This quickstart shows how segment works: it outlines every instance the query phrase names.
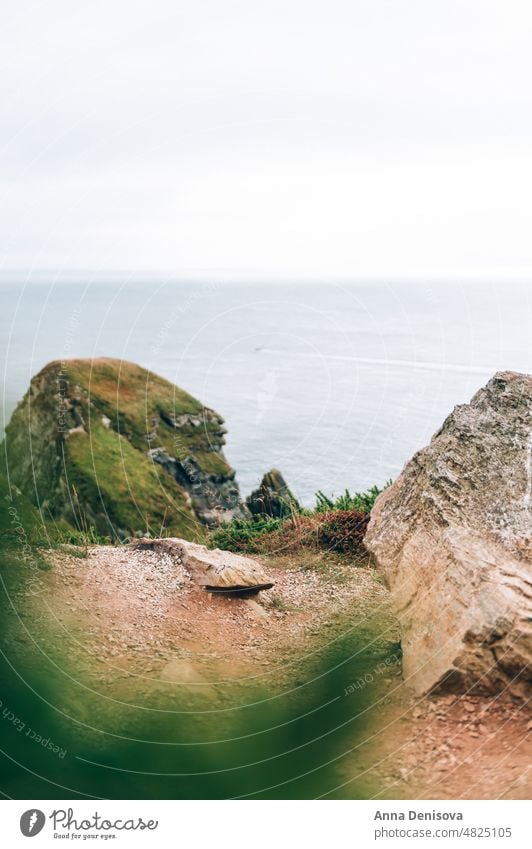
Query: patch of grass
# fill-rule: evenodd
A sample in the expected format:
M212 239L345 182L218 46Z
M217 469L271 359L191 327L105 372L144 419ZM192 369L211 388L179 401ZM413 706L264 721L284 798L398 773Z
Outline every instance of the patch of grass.
M127 414L123 414L122 419L125 426L129 422L135 432L146 433L146 424L155 412L163 412L170 416L186 413L200 415L204 407L195 398L163 378L148 371L133 363L102 358L91 360L73 360L66 363L65 368L69 381L89 393L98 406L105 407L106 413L112 422L116 420L117 410L127 410Z
M331 498L325 495L321 490L316 493L316 505L315 512L322 513L333 511L345 511L356 510L365 513L370 513L379 494L392 483L391 479L385 483L384 487L380 488L376 485L363 492L359 492L351 493L347 488L343 494L336 498Z
M214 474L226 474L231 471L229 465L209 451L210 444L219 444L216 425L205 418L201 427L180 426L177 432L171 423L175 417L185 414L202 417L205 408L197 399L165 379L144 369L136 364L103 358L91 361L77 360L67 362L65 367L71 386L77 386L82 394L91 401L90 415L91 425L103 415L110 419L112 429L126 437L133 447L145 452L150 445L163 447L172 456L194 456L203 471ZM148 438L156 425L157 429L156 439L149 442Z
M46 544L49 537L49 531L41 513L17 487L10 485L5 475L0 474L0 543L5 545L16 544L24 545L29 544L35 545Z
M126 438L94 421L90 434L80 432L71 434L66 443L70 489L75 491L75 501L85 504L101 504L106 517L105 526L96 525L96 534L116 537L121 529L136 529L154 536L162 534L183 536L197 541L203 537L203 530L195 518L184 492L174 479L161 467L154 464L150 458L134 449Z
M363 542L369 520L369 514L354 509L349 510L334 510L323 514L323 521L319 524L318 535L319 545L327 549L339 551L345 553L363 553Z
M108 544L112 542L111 537L98 534L94 527L88 527L85 520L81 520L82 530L76 530L63 520L56 521L44 511L40 511L14 486L10 487L5 476L0 474L0 544L3 548L9 549L15 557L18 551L21 556L30 547L32 551L32 558L38 569L46 570L51 568L42 552L57 548L67 550L72 556L85 557L89 545Z
M93 525L84 530L76 530L66 526L58 526L55 530L53 538L57 545L72 548L85 548L91 545L100 545L111 544L113 541L111 536L99 534Z
M231 468L227 462L217 453L210 451L195 451L192 455L197 462L202 471L206 474L215 476L226 477L231 473Z
M311 548L301 548L293 552L261 552L261 561L277 569L302 572L309 571L322 573L332 578L334 575L334 582L338 584L350 581L351 577L347 571L353 567L353 557L333 551L327 551ZM361 558L360 565L367 565L367 558Z
M58 544L56 547L58 550L72 557L80 559L86 559L88 552L88 547L80 545L62 544Z
M377 497L383 490L375 486L365 492L351 494L348 489L337 499L328 498L321 491L316 494L316 506L314 510L303 509L297 510L293 508L289 517L280 518L265 516L256 516L248 520L233 520L212 533L209 540L210 546L237 552L245 552L258 554L275 553L285 554L309 549L316 550L336 551L358 557L364 557L363 539L369 518L370 511Z
M256 552L259 538L276 530L284 523L283 519L268 517L258 516L248 520L242 520L236 519L229 523L224 524L210 535L209 544L210 548L219 548L223 550Z

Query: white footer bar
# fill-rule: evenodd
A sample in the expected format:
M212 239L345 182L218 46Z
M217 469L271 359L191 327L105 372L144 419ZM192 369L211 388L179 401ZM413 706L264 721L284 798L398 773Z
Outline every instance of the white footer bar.
M185 847L189 849L285 849L289 847L311 849L331 849L331 845L361 849L365 847L444 847L448 846L518 848L531 847L530 803L523 801L384 801L113 801L9 801L0 802L0 823L1 845L7 847L87 846L148 847Z

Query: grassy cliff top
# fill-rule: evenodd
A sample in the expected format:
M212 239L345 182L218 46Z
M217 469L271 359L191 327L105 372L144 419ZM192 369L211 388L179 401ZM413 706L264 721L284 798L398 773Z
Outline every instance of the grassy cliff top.
M148 531L152 534L165 532L197 539L203 537L201 510L207 509L201 500L212 486L231 487L234 475L222 452L224 437L223 419L184 390L139 365L114 358L59 360L51 361L32 380L29 390L14 412L6 431L3 469L23 494L55 521L65 520L71 524L93 526L103 535L111 528L115 536Z
M90 404L91 419L95 413L109 417L111 428L127 438L133 446L143 451L150 447L163 447L170 455L193 456L206 474L229 475L231 470L225 459L210 449L223 442L221 430L223 419L184 390L162 377L134 363L114 358L54 360L42 370L36 379L51 373L60 380L68 381L70 394L84 396ZM190 421L181 423L177 432L172 422L181 417L190 417Z
M111 411L127 407L129 417L142 427L148 414L159 410L175 416L183 414L197 415L203 413L203 405L195 398L169 381L136 364L115 358L102 358L91 359L69 359L61 361L53 361L42 369L37 378L52 373L68 380L71 386L77 385L88 394L93 402L106 405Z

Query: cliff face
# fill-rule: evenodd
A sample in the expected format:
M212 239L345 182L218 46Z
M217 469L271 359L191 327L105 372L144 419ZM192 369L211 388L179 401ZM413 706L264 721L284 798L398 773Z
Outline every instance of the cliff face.
M529 696L532 679L532 552L531 523L532 376L501 371L468 404L456 407L427 447L417 453L394 483L376 500L364 543L375 557L390 588L403 633L403 657L405 677L420 692L438 687L465 691L502 692Z
M116 359L53 361L32 379L29 391L17 407L6 430L4 470L11 481L42 510L44 517L79 528L94 526L99 533L120 537L143 534L159 535L164 531L201 540L204 528L246 513L233 472L223 454L224 433L223 419L180 388L134 364Z

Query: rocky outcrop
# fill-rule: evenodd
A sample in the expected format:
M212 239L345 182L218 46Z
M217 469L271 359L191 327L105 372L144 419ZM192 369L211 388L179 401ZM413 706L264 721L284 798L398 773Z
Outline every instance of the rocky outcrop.
M402 628L405 678L420 692L441 689L530 695L532 676L532 545L531 498L532 476L532 376L507 372L497 373L469 404L456 407L427 447L416 454L396 481L376 500L365 541L389 585Z
M201 545L177 538L165 538L134 543L135 548L169 554L178 564L186 569L194 582L208 591L229 594L247 595L271 588L274 584L257 561L234 553L217 549L211 550Z
M246 500L246 504L250 512L254 515L262 515L280 518L291 515L294 510L299 511L299 504L288 487L281 473L277 469L273 469L264 475L259 487L251 493Z
M174 457L162 447L149 449L148 455L154 462L162 466L190 496L195 513L203 523L212 528L236 518L246 518L249 514L241 500L238 486L235 481L235 474L233 470L219 473L211 473L204 471L192 452L186 456ZM221 453L221 445L215 449Z
M173 384L137 365L119 360L101 358L92 360L70 360L50 363L32 379L28 393L17 407L6 430L6 439L1 454L9 480L39 507L45 519L83 530L93 526L98 533L120 538L145 535L158 536L164 531L201 540L204 526L215 526L223 521L249 514L241 501L235 475L223 454L225 428L219 415Z

